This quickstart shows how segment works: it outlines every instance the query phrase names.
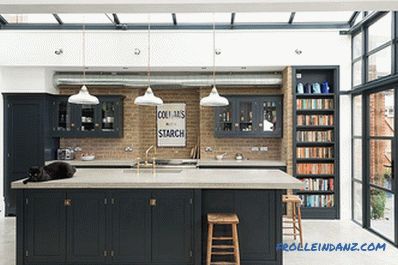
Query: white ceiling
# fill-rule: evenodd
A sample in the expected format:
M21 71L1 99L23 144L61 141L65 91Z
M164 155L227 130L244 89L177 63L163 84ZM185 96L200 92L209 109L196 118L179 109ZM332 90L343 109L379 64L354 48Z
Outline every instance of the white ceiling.
M0 0L0 9L2 13L120 13L124 12L137 13L160 12L174 13L193 12L259 12L264 11L283 12L306 11L355 11L378 10L398 10L398 0Z

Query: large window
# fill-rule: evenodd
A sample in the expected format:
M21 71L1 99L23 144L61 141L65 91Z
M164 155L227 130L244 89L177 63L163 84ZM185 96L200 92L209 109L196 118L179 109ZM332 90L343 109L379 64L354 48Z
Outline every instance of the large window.
M363 199L362 201L363 195L362 191L363 189L363 178L362 161L363 157L362 146L363 145L362 138L362 121L363 123L362 114L362 94L357 96L353 97L353 117L353 142L352 146L353 150L353 163L352 186L352 194L353 192L352 201L353 214L352 219L362 225L363 219L362 217L363 213Z

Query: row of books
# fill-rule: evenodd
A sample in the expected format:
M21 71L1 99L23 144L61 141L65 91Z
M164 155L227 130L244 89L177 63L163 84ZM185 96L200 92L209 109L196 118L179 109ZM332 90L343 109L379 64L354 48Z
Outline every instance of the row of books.
M296 106L297 104L297 109L301 110L308 109L313 109L322 110L329 109L333 109L333 99L297 99Z
M334 189L334 180L333 178L327 179L310 179L306 178L308 179L302 179L303 183L304 181L305 186L304 190L313 191L333 191Z
M334 119L333 115L298 115L297 118L297 125L301 126L314 125L316 126L321 125L328 125L330 126L334 124Z
M305 207L321 207L325 208L329 207L334 207L334 195L301 195L300 197L302 201L302 205Z
M296 173L299 174L334 174L334 164L332 163L315 163L317 164L311 163L299 163L301 164L297 164L297 168Z
M297 134L296 138L298 142L329 142L333 141L333 131L329 130L330 131L298 131Z
M331 147L298 147L296 150L296 154L297 158L333 158L334 156L333 148Z

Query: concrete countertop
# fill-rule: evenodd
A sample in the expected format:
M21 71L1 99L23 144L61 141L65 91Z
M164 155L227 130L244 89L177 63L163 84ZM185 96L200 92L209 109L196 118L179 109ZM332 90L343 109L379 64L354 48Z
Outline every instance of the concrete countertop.
M14 189L127 189L141 188L150 189L154 188L175 189L299 189L304 187L303 183L295 178L279 170L269 169L186 169L179 170L165 169L159 169L155 177L150 169L143 169L140 175L137 175L135 169L78 169L74 177L70 179L56 180L45 182L23 184L21 180L12 182L11 187Z
M133 160L104 160L98 159L90 161L85 161L78 159L74 159L76 160L57 160L47 161L46 160L45 165L47 165L54 162L65 162L77 167L81 166L85 167L107 167L105 166L113 167L111 166L118 167L131 167L135 165L137 161Z

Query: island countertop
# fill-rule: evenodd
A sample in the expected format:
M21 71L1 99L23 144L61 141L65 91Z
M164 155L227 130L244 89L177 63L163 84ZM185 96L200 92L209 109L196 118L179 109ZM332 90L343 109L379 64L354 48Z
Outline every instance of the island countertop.
M304 187L303 183L295 178L280 170L274 169L178 169L158 169L155 176L150 169L143 169L138 176L135 169L77 169L74 178L34 183L23 184L21 179L10 184L13 189L149 189L153 188L170 189L299 189Z

